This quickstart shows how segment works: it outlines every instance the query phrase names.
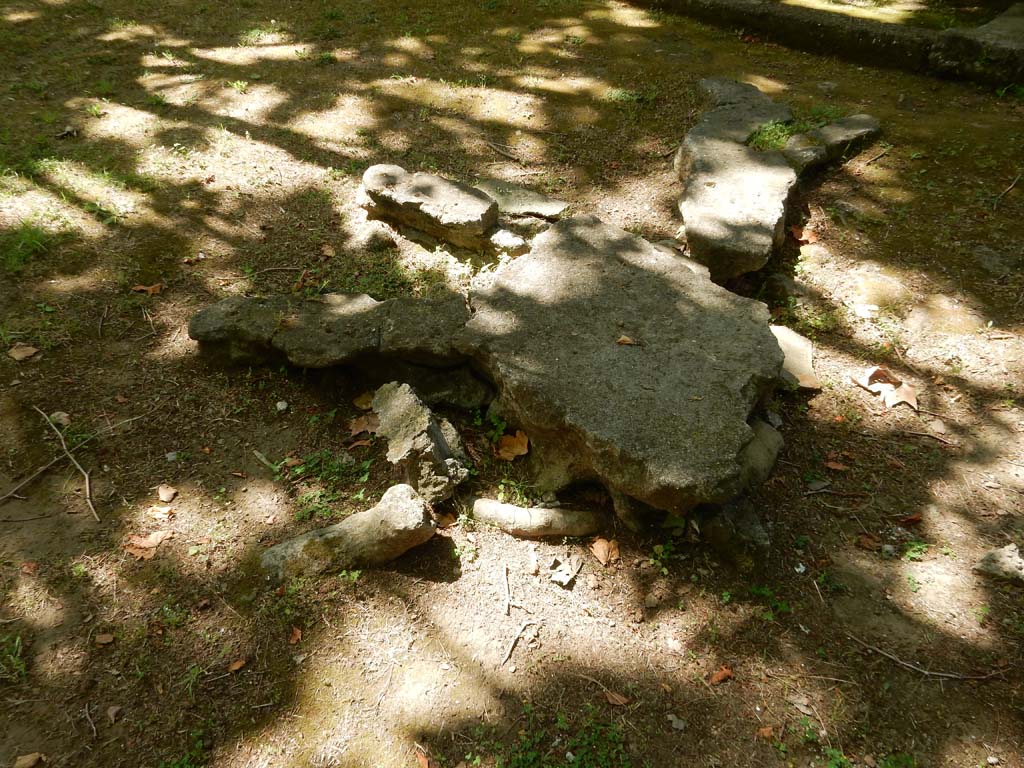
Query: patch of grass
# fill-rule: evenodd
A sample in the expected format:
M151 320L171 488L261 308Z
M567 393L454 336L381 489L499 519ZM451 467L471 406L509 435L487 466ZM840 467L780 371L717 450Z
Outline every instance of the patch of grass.
M236 80L230 81L227 84L230 88L241 94L244 94L248 92L249 85L248 81L242 80Z
M158 768L204 768L206 765L204 735L202 731L193 731L190 735L191 742L187 751L181 757L168 761L161 761Z
M264 41L264 39L274 34L278 31L276 25L270 24L256 26L242 32L238 39L238 45L244 47L257 45Z
M766 603L766 607L760 617L765 621L770 622L782 615L791 613L792 609L788 602L777 597L772 588L765 586L755 586L750 588L751 597L760 598Z
M747 144L758 151L781 149L792 136L822 127L829 122L843 116L843 110L835 105L816 105L808 111L789 121L772 121L762 126L752 134Z
M569 764L576 768L632 768L633 762L625 746L625 740L620 725L603 719L598 708L592 705L586 706L582 718L575 723L562 713L557 713L553 723L542 722L530 705L524 705L527 721L518 738L511 746L504 748L489 745L485 751L499 753L494 764L497 768L555 768ZM482 765L489 762L486 756L469 754L466 759L468 765Z
M896 753L888 755L880 761L879 768L917 768L917 763L915 758L911 755L904 753Z
M923 560L929 549L929 545L925 542L920 540L911 540L906 546L903 553L903 559L907 561L919 561Z
M56 236L36 225L29 222L23 222L16 227L8 230L0 230L0 264L6 272L16 273L22 270L31 259L44 254L50 249L56 240Z
M23 654L23 643L20 635L9 634L0 637L0 681L19 683L27 677L27 669Z

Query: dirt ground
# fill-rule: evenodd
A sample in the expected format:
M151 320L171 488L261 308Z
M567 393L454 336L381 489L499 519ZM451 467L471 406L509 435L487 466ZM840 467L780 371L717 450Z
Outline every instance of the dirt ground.
M667 15L600 0L278 3L250 0L227 7L193 1L27 0L0 6L0 495L62 453L42 414L67 413L62 432L90 479L91 513L81 473L59 461L0 505L0 766L37 751L53 766L507 766L1024 766L1024 593L971 570L985 550L1024 539L1024 186L1024 102L1002 93L805 55ZM664 531L636 537L608 521L622 558L603 567L584 541L529 543L471 524L461 500L438 510L448 527L388 569L343 573L262 590L245 565L268 544L372 505L390 484L383 444L348 430L365 386L358 373L232 368L199 358L185 328L192 313L225 295L359 290L380 298L468 285L479 267L415 246L362 216L353 200L362 170L379 161L465 180L493 176L540 189L654 241L678 232L671 154L704 106L695 83L706 75L741 78L807 115L822 107L880 117L884 139L800 188L803 215L780 261L731 287L770 302L777 320L813 338L822 391L776 395L786 446L772 479L751 495L772 533L772 557L746 571ZM482 414L450 413L479 458L470 491L529 503L535 498L524 465L493 459L494 425ZM872 365L886 365L918 390L920 411L885 405L849 380ZM545 565L570 551L586 561L571 590L548 580ZM773 270L793 276L802 295L779 298L766 278ZM39 351L18 362L5 353L21 343ZM166 505L156 495L162 482L178 489ZM130 550L132 535L157 546ZM602 493L579 500L606 508Z

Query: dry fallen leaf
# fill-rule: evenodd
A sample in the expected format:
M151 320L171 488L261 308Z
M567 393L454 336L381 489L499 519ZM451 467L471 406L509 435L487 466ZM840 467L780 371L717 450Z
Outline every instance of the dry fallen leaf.
M769 726L765 726L756 730L756 737L759 738L770 741L773 739L773 727Z
M622 706L627 705L630 701L630 699L613 691L605 689L604 692L606 700L613 706Z
M353 403L359 410L369 410L372 406L373 392L367 391L353 399Z
M241 658L234 661L229 665L228 670L230 672L234 672L238 671L243 668L246 664L248 660Z
M371 446L373 442L370 440L363 439L354 441L348 445L349 449L360 447L364 447Z
M132 535L124 546L124 550L138 560L147 560L151 559L155 556L156 548L164 541L172 537L174 532L167 530L161 530L150 533L146 536Z
M154 519L160 521L167 521L174 515L175 511L171 506L155 505L148 509L147 514Z
M527 434L518 429L515 435L505 435L500 438L496 447L496 454L498 458L508 461L513 461L516 457L526 455L529 449L529 440Z
M122 706L114 705L109 707L106 711L107 717L111 724L114 724L122 710Z
M9 357L18 362L23 361L37 354L39 350L36 348L18 341L9 349L7 353Z
M35 768L47 762L45 754L37 752L18 756L13 764L13 768Z
M157 489L159 499L161 502L168 503L172 501L176 496L178 492L177 489L167 484L161 484Z
M287 468L291 468L302 465L303 463L302 459L292 456L287 456L283 461L283 466Z
M288 640L289 644L294 645L300 642L302 638L302 630L295 626L293 626Z
M818 237L814 231L809 229L805 229L798 225L792 225L790 228L790 232L800 245L811 244L818 242Z
M417 749L415 753L419 768L437 768L437 762L427 754L419 749Z
M921 523L923 518L921 513L917 512L900 520L900 525L905 526L910 526L917 525Z
M865 534L860 535L857 540L857 546L868 551L880 551L882 544L878 537L872 534Z
M881 395L887 408L892 408L901 403L906 403L916 410L918 409L916 388L909 384L904 382L883 366L875 366L866 370L860 378L851 378L854 383L873 394Z
M719 685L734 678L734 675L732 669L726 665L722 665L719 670L712 674L709 680L710 685Z
M21 564L20 568L20 572L25 575L33 576L37 574L39 567L39 563L34 561L26 561Z
M134 292L145 293L150 296L159 295L163 289L163 284L159 283L147 286L139 284L132 287L130 291Z
M356 417L349 422L350 436L354 437L363 433L376 434L379 428L379 417L374 413L369 413L362 416Z
M112 644L115 640L114 635L107 633L102 633L96 635L94 639L96 645L104 646Z
M620 559L619 548L618 544L616 540L609 540L599 537L590 544L590 550L598 561L604 566L611 562L615 562Z
M336 254L335 249L329 244L323 244L321 247L321 254L326 258L333 258Z
M616 341L617 344L622 345L638 345L638 342L626 335L621 335Z
M849 467L841 463L833 461L828 461L823 465L827 468L834 471L839 471L841 472L849 470Z

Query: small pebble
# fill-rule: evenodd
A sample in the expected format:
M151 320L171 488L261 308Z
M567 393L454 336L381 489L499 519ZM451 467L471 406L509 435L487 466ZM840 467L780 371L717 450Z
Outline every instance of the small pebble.
M659 599L653 594L648 594L645 598L644 603L646 608L651 609L655 608L659 603Z
M1000 764L1000 759L995 756L989 756L987 759L987 764L991 766L995 766Z
M282 400L277 402L275 407L276 407L277 412L281 413L288 409L288 403Z

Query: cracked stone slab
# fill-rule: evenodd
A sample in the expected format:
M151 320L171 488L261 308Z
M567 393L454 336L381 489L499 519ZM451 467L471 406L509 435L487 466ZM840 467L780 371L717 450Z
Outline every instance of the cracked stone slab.
M418 299L402 298L379 302L366 295L327 294L316 299L281 296L266 298L230 297L200 311L189 322L189 336L201 344L207 353L220 354L235 362L280 358L300 368L324 368L338 365L371 355L383 355L415 363L442 364L456 362L462 359L452 346L452 339L470 317L462 296L455 295L438 299Z
M476 188L438 176L419 172L411 174L401 167L394 165L373 165L365 171L357 200L367 212L369 218L407 226L454 245L471 250L482 250L488 247L488 235L498 221L498 204L490 197Z
M989 550L974 567L975 571L994 578L1015 582L1019 584L1024 584L1024 559L1021 555L1016 544L1010 544L1001 548Z
M875 118L866 114L858 114L831 122L817 129L790 137L782 150L783 155L795 171L799 174L838 160L847 155L855 152L878 137L881 133L880 122Z
M930 52L929 59L932 66L944 73L965 75L976 79L1005 83L1024 80L1024 3L1016 3L988 23L975 28L954 28L942 32Z
M532 251L499 269L494 282L470 297L475 313L458 345L495 384L499 412L530 435L541 490L554 490L578 480L598 479L611 491L663 511L684 512L698 503L729 500L742 491L747 478L741 454L755 436L747 421L756 404L773 385L782 363L782 353L768 326L768 310L763 304L730 293L679 265L679 261L644 240L588 215L559 221L535 240Z
M483 192L497 202L501 214L520 217L537 217L547 219L557 219L570 206L568 202L554 199L533 190L502 181L492 180L483 180L476 184L475 188Z
M780 151L756 151L745 144L757 129L771 122L783 122L793 119L788 107L775 103L753 86L722 79L701 80L700 87L711 96L714 105L686 135L675 157L675 169L685 183L683 195L678 204L691 256L708 267L715 281L727 280L763 267L785 237L786 204L798 177Z

